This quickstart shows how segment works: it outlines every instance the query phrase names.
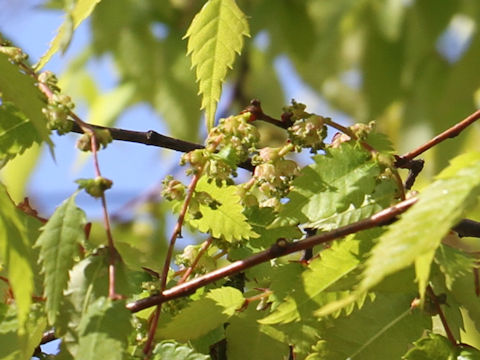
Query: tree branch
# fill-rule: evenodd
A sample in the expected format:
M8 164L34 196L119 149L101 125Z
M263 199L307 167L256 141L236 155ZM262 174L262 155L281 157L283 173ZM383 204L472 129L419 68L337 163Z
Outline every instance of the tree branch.
M398 215L404 212L417 201L417 198L410 198L379 212L371 217L349 225L324 233L306 238L306 239L291 243L288 242L284 239L280 239L270 248L245 259L234 262L226 266L164 291L161 294L155 295L127 304L126 308L133 312L137 312L149 307L157 305L165 302L171 300L194 293L199 288L223 278L243 271L266 261L315 246L363 230L375 227L383 224L393 219Z

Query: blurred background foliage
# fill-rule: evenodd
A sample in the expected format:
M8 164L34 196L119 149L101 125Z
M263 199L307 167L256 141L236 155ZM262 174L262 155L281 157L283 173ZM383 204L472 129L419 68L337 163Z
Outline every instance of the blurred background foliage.
M248 40L228 79L230 88L227 113L233 113L245 107L250 99L256 98L261 101L266 112L278 117L286 100L275 63L281 57L286 57L304 82L334 108L350 116L353 122L377 121L378 126L391 137L400 152L409 150L447 128L471 113L479 103L480 74L478 67L480 60L480 39L477 25L480 14L480 2L473 0L346 0L331 1L311 0L239 0L238 4L249 17L252 39ZM204 133L199 130L201 116L197 85L186 54L186 41L181 39L194 16L205 1L181 0L158 1L102 0L94 11L90 25L92 39L90 45L71 64L70 70L62 76L68 90L98 109L91 122L113 125L117 115L136 102L148 102L165 120L172 135L184 139L201 141ZM446 166L446 160L467 147L478 147L478 131L469 130L458 139L440 145L427 155L427 176ZM96 89L95 80L87 74L84 65L91 57L111 55L118 75L117 87L102 95ZM52 1L47 6L60 8L63 1Z

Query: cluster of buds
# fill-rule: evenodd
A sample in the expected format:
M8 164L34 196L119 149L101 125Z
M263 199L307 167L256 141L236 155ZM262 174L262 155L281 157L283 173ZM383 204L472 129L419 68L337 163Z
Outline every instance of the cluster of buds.
M312 153L315 153L319 150L325 148L324 140L327 134L327 128L325 124L325 120L323 117L316 115L311 115L304 119L296 120L292 126L288 128L289 140L295 145L305 148L310 148Z
M104 192L112 187L113 183L112 181L103 177L99 176L94 179L79 179L75 181L79 186L80 189L85 189L86 192L92 196L98 198L102 196Z
M247 112L242 114L221 119L219 125L211 130L207 139L205 149L198 149L183 155L180 163L183 165L188 163L191 167L190 173L204 172L206 175L220 183L225 181L230 184L232 175L236 177L236 171L238 164L248 159L249 154L253 151L260 138L258 131L255 126L248 123L251 114Z
M170 175L169 175L163 180L162 185L163 185L161 193L162 197L169 201L178 200L183 200L185 196L185 192L186 188L183 183L175 179Z
M110 133L109 129L95 129L95 138L96 150L99 150L101 145L104 148L106 148L108 144L112 142L113 140ZM91 151L92 148L91 143L91 136L89 133L85 133L80 137L78 139L76 145L77 148L82 151Z
M268 147L261 149L259 153L253 157L252 162L256 165L254 173L255 185L264 196L266 198L259 205L277 208L280 204L280 199L286 196L290 190L292 180L299 174L299 168L295 161L284 158L285 154L293 149L292 144L288 144L282 148L270 148Z
M184 248L183 253L177 255L175 260L176 264L182 267L187 268L191 266L198 257L202 246L202 244L197 245L189 245ZM205 273L213 270L217 268L217 263L216 259L208 255L208 253L204 253L198 260L197 264L195 266L195 273Z
M48 100L47 107L42 109L43 113L47 119L47 128L50 130L56 130L59 135L61 135L70 132L72 127L72 122L68 121L68 117L71 111L75 107L70 97L66 95L54 93Z

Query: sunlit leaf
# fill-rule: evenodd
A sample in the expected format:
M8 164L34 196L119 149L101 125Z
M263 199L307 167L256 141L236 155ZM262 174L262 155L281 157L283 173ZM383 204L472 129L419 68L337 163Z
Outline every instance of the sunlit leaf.
M249 36L249 30L248 23L244 14L238 7L234 0L209 0L193 20L185 36L188 40L188 53L192 58L192 66L196 68L196 76L199 83L199 93L203 95L202 107L206 112L207 129L210 130L214 124L217 103L220 97L222 83L226 76L228 68L232 67L235 57L235 53L240 53L243 47L243 36Z
M179 341L186 341L197 338L216 328L225 322L241 307L244 301L244 297L240 291L231 287L224 287L212 290L203 298L195 301L190 304L177 315L170 320L165 324L161 324L156 333L163 338L172 338Z
M425 337L421 338L421 339L414 342L414 347L407 352L402 359L411 360L442 359L450 359L452 360L457 359L457 350L450 342L446 337L436 334L430 333Z
M39 62L35 65L35 69L38 70L42 68L59 49L64 52L70 43L74 30L91 14L95 7L101 0L80 0L76 1L73 9L66 14L66 17L63 23L58 30L57 34L52 41L48 50L42 57Z
M196 191L205 191L216 201L220 204L215 210L206 205L200 204L200 211L203 216L199 219L194 219L191 215L187 220L189 224L203 232L209 232L216 238L222 237L229 242L242 239L254 238L258 236L252 229L243 213L243 207L240 203L240 198L237 192L237 188L234 186L223 185L222 187L218 187L214 182L208 184L207 177L202 177L197 184Z
M76 358L85 360L124 359L128 337L132 328L130 321L131 314L125 307L125 301L114 301L104 298L100 298L88 307L87 311L82 318L79 327L79 346Z
M78 252L79 246L85 238L84 227L86 223L85 213L75 205L75 200L77 192L61 204L56 210L44 227L42 233L37 241L36 246L40 248L40 260L42 263L42 270L44 274L46 303L46 307L49 321L50 324L55 324L57 315L69 277L68 274L74 263L74 259Z
M52 148L53 144L49 138L49 134L46 126L47 121L42 112L42 108L46 107L46 99L42 92L35 86L35 82L33 78L21 72L18 66L11 63L5 54L0 53L0 90L2 101L8 101L14 104L32 123L41 139L47 142Z
M338 148L330 148L325 155L318 155L314 157L315 163L304 168L299 176L293 183L293 189L288 196L290 200L281 211L279 223L288 223L293 224L320 221L333 215L347 210L352 203L355 207L360 207L364 199L365 194L369 194L375 189L375 179L380 172L380 168L371 158L370 153L354 147L351 143L344 143Z
M161 360L165 359L176 360L209 360L210 356L202 354L196 352L191 348L186 345L179 344L175 342L171 341L163 341L158 344L153 351L153 360Z
M28 238L28 231L19 213L10 199L4 186L0 184L0 258L2 263L8 271L8 279L14 295L17 308L17 314L20 326L19 325L20 332L23 332L23 327L30 311L30 307L34 288L33 259L31 247L31 243Z

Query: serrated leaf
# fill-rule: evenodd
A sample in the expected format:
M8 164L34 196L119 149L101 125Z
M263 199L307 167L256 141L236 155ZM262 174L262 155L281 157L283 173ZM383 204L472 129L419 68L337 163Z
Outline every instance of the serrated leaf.
M193 219L191 215L185 220L193 227L203 232L210 232L212 236L218 238L222 237L227 241L231 242L237 240L259 237L252 229L243 213L243 208L240 203L240 199L235 186L224 185L220 188L213 182L209 184L206 177L202 177L197 184L196 191L200 192L205 191L216 201L220 204L215 210L206 205L200 204L200 211L203 216L199 219Z
M243 305L244 299L243 294L237 289L230 287L224 287L212 290L203 298L195 301L191 303L177 315L168 321L168 323L160 325L157 331L157 335L163 338L175 339L182 342L197 338L216 328L225 322Z
M46 126L47 121L42 112L42 108L46 107L46 99L42 92L35 86L35 82L33 78L21 72L18 66L11 63L5 54L0 53L0 91L2 102L8 101L12 103L31 121L42 140L47 142L52 150L53 145L49 137L49 133Z
M207 126L208 131L214 126L216 107L221 93L221 86L227 74L227 69L232 67L235 57L235 53L240 53L243 47L243 36L249 36L249 30L248 23L244 14L238 7L234 0L209 0L193 20L185 36L188 40L187 54L191 54L192 67L196 67L196 76L199 83L199 93L203 96L201 108L205 109Z
M95 7L101 0L79 0L75 2L74 8L70 12L66 14L66 18L58 30L57 34L50 44L50 47L35 66L36 71L40 70L51 58L58 50L65 51L69 44L73 35L74 30L91 14Z
M374 287L387 276L416 263L417 278L419 278L419 293L423 294L430 267L432 256L429 261L421 257L436 250L440 244L442 239L459 220L463 212L475 203L480 192L480 152L474 155L470 154L462 155L454 159L451 166L443 171L435 182L423 190L419 197L418 202L402 215L400 219L389 227L387 231L381 236L377 245L373 248L371 256L366 263L366 267L362 275L363 279L359 285L356 292L349 297L338 302L330 304L319 310L317 315L324 315L343 307L366 291Z
M381 237L379 242L373 249L367 264L360 287L361 290L368 290L378 283L388 275L393 273L410 265L419 257L433 251L439 246L442 239L459 220L463 212L475 203L480 191L480 153L475 156L468 155L458 157L452 161L452 165L458 169L454 173L447 169L439 175L438 180L425 189L419 196L418 202L402 215L401 219L390 226L387 232ZM422 265L423 269L430 265L431 261ZM460 162L464 166L459 166Z
M393 201L396 190L396 185L391 181L383 181L378 185L377 185L373 194L367 194L362 204L358 208L354 204L350 204L349 208L343 212L333 214L333 215L314 222L307 223L303 226L310 228L321 229L327 231L356 222L371 216L377 212L389 206Z
M33 258L31 248L31 243L28 238L28 230L23 222L18 210L10 199L4 186L0 184L0 258L1 262L6 269L8 273L9 284L11 285L17 308L17 314L19 322L19 332L24 331L23 326L27 319L30 309L34 287Z
M94 360L117 359L124 359L128 341L128 337L132 329L130 321L131 313L126 309L124 301L113 301L104 297L98 299L90 305L87 312L82 318L79 325L79 346L76 359Z
M69 271L72 267L74 263L74 259L78 252L79 246L85 239L84 227L86 223L86 217L84 212L76 206L75 199L78 193L75 193L61 204L47 222L35 246L41 249L39 259L42 264L42 270L44 274L44 293L46 297L46 306L49 323L53 326L56 322L57 314L63 299L63 291L66 289L69 277Z
M455 347L450 343L448 339L443 336L437 334L429 333L428 336L422 338L414 343L414 347L409 350L402 358L406 360L421 360L438 359L453 360L458 359L456 355L457 351Z
M365 194L371 194L375 187L375 178L380 174L380 168L371 158L369 153L349 143L343 143L340 147L328 149L326 155L318 155L313 158L316 163L302 169L300 176L294 180L293 189L288 196L290 200L280 212L280 219L273 224L316 222L340 212L347 210L351 203L358 208L363 201Z
M30 120L25 117L11 102L5 102L0 105L0 163L4 164L7 161L16 156L21 154L35 143L40 143L41 139L37 131Z
M206 355L196 352L191 348L189 346L170 341L161 341L155 348L152 352L153 356L152 360L162 360L166 359L173 360L207 360L211 359L210 356Z
M291 292L273 313L258 321L263 324L284 324L311 318L314 310L321 306L321 302L322 292L341 278L356 269L360 263L361 259L360 240L350 237L345 240L337 243L334 243L332 247L321 252L321 256L313 261L309 264L309 269L303 272L300 281L295 279L291 286Z
M274 329L267 325L262 325L257 322L258 318L262 316L261 312L255 310L254 306L249 306L247 310L241 313L230 320L226 329L227 353L227 358L231 360L256 359L269 360L275 360L282 359L288 355L289 348L283 337L274 335L282 335L272 331Z

